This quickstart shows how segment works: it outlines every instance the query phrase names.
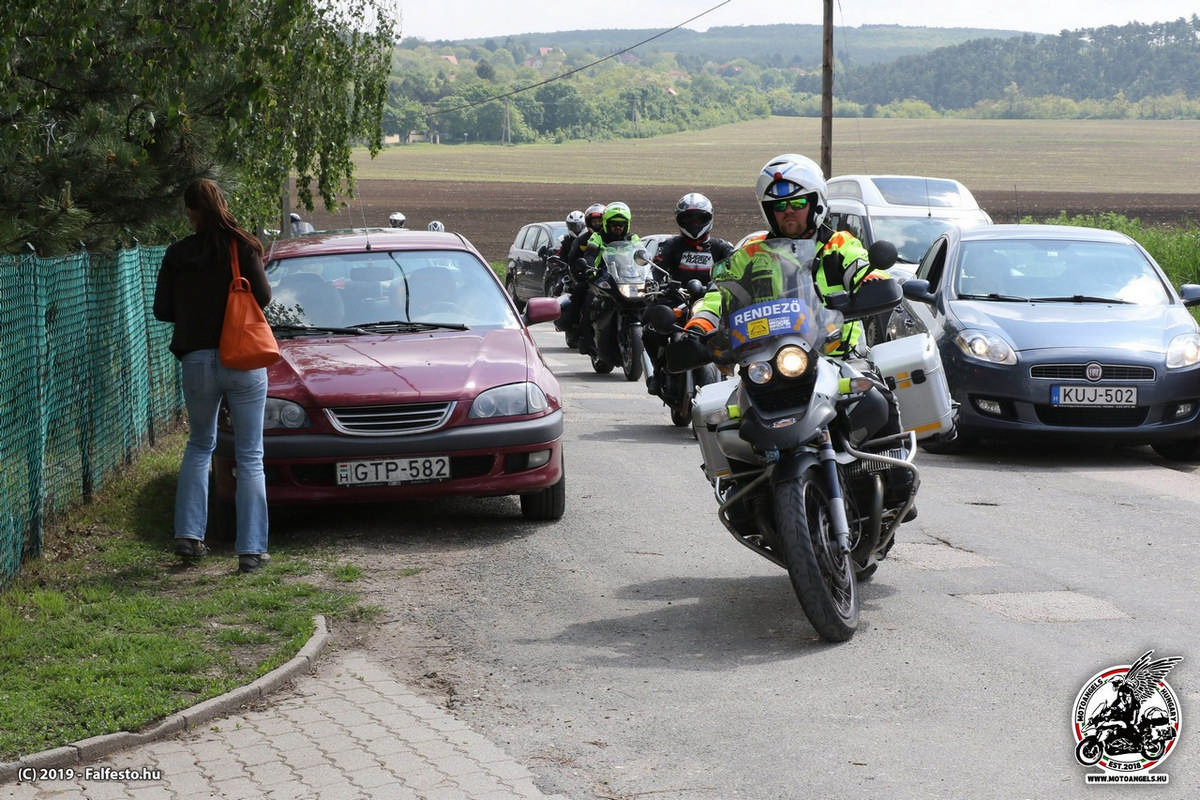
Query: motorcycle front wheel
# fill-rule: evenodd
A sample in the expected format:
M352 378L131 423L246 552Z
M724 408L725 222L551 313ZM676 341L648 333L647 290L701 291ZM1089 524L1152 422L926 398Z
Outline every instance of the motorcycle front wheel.
M1090 766L1098 763L1103 755L1103 748L1099 740L1096 736L1092 735L1084 738L1078 743L1075 751L1076 759L1081 765Z
M782 482L774 488L775 517L776 531L783 546L789 576L795 593L805 614L822 639L833 642L847 641L853 636L859 620L860 602L853 562L849 554L840 553L829 510L830 499L818 467L806 471L800 478Z
M1165 742L1161 740L1155 740L1143 743L1140 752L1143 757L1149 760L1156 760L1160 759L1165 751Z
M627 381L636 381L640 379L643 369L643 344L640 326L632 325L622 325L619 331L619 347L624 375Z

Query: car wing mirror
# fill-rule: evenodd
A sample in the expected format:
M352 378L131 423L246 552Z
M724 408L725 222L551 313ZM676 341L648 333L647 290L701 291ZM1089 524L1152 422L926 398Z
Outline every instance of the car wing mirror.
M927 279L910 278L901 284L901 290L904 297L915 302L920 302L933 305L934 300L934 295L930 290L930 285ZM1200 293L1197 297L1197 302L1200 302Z

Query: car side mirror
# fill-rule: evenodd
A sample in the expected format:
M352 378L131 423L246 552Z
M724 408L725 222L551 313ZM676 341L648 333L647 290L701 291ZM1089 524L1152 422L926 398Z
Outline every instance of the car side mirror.
M932 305L935 299L933 294L930 290L930 285L928 281L924 279L911 278L901 283L901 290L904 297L915 302L920 302ZM1199 291L1195 302L1200 303L1200 293Z
M538 251L538 257L545 259L550 249L548 245L542 245Z
M1179 293L1185 307L1190 307L1200 305L1200 285L1194 284L1185 284L1180 287Z
M527 301L523 317L526 325L530 325L555 320L560 316L561 310L558 298L548 297L533 297Z

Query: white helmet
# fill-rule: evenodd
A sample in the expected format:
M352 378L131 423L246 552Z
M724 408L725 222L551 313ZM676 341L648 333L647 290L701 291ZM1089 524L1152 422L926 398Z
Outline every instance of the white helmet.
M703 194L693 192L684 195L679 200L675 208L675 219L682 234L687 238L694 241L703 241L713 226L713 207L711 201Z
M570 233L577 236L586 228L586 222L583 212L579 210L572 210L566 217L565 222Z
M389 217L389 226L395 228L401 228L405 227L406 217L402 212L393 212Z
M813 206L809 224L814 228L818 228L827 216L826 183L822 170L815 162L804 156L790 153L775 157L761 168L756 184L756 196L772 236L779 236L771 206L780 201L806 197Z
M443 223L437 220L433 220L428 223L427 230L434 232L442 232L446 229Z

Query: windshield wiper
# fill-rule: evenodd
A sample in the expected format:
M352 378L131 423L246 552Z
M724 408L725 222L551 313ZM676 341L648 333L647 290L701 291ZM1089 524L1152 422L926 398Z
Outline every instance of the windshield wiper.
M988 300L1010 302L1030 302L1029 298L1018 296L1007 295L996 293L989 293L985 294L974 294L960 295L958 299L975 300Z
M314 325L277 324L271 326L274 332L286 334L305 334L328 333L351 335L365 335L366 331L356 326L347 327Z
M441 323L405 320L382 321L358 323L355 327L375 332L380 329L393 328L398 331L409 332L416 332L437 329L447 329L464 331L470 329L465 323Z
M1105 303L1130 304L1130 301L1114 298L1084 295L1071 295L1073 296L1050 297L1045 297L1033 298L1031 302L1065 302L1088 303Z

